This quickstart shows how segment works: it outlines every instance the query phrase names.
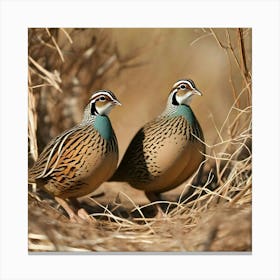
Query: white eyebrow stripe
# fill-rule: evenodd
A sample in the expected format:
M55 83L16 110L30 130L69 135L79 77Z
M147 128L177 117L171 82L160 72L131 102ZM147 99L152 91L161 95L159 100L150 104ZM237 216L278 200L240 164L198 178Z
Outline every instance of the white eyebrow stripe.
M173 88L178 87L180 84L185 83L189 85L192 89L196 89L195 85L193 84L195 83L190 80L178 80L173 86Z
M110 92L101 90L102 91L98 91L93 94L90 99L90 100L94 100L97 96L104 95L108 96L110 99L114 99L114 98Z

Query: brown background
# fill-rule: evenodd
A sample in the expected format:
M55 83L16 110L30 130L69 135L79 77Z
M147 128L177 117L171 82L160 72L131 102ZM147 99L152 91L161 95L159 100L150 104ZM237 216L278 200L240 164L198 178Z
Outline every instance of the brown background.
M123 106L115 108L109 115L119 142L120 159L136 131L144 124L156 116L165 108L167 97L172 86L179 78L192 78L204 96L193 98L192 107L204 131L206 144L212 145L220 141L216 128L220 129L234 101L234 93L239 94L244 87L244 80L240 72L240 54L238 43L238 29L169 28L165 29L152 28L83 29L63 29L29 29L29 36L29 80L29 85L33 87L29 96L34 99L34 108L38 113L38 126L36 132L39 153L50 139L79 122L82 117L84 107L87 103L91 93L102 88L112 90L120 100ZM243 29L244 39L247 56L247 67L251 70L251 29ZM248 105L247 95L243 94L239 105L241 109ZM114 195L125 186L121 185L116 188L110 188L110 193ZM221 134L225 139L229 137L226 124ZM48 73L44 73L33 61L34 60ZM182 190L178 188L174 193L179 194ZM215 152L218 153L221 146L217 146ZM29 165L33 161L30 156ZM132 193L137 192L129 188ZM101 187L97 192L103 191ZM235 61L235 55L239 61Z
M192 107L204 131L207 148L207 162L203 180L195 189L192 200L181 197L189 184L183 184L163 196L169 209L162 220L148 215L147 206L148 201L142 192L134 189L124 183L104 183L94 194L105 194L98 197L81 199L82 204L98 221L91 224L73 224L57 207L53 199L40 198L37 193L29 192L28 246L30 251L217 251L251 251L251 204L252 200L251 143L251 29L246 28L200 29L153 29L62 29L39 28L41 29L29 29L28 105L29 165L50 139L81 121L84 109L92 92L103 88L111 90L115 93L123 105L114 109L110 115L119 143L121 157L134 134L142 125L156 116L164 109L169 92L174 82L182 78L192 78L204 96L193 98ZM134 220L135 214L141 215L140 220ZM211 177L211 184L205 181Z

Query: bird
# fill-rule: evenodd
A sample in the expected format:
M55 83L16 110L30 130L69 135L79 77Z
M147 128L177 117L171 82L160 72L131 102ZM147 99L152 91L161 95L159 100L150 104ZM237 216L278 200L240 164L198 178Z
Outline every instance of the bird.
M75 213L67 201L68 199L73 205L77 205L77 197L85 196L97 189L99 185L111 177L117 167L118 159L119 155L117 139L108 116L112 108L116 105L121 105L114 93L108 90L99 90L92 94L88 104L84 110L84 115L82 121L78 124L70 129L65 131L50 141L39 156L37 160L28 172L28 181L31 185L35 183L54 198L64 209L69 216L71 221L81 221L81 219L88 219L84 216L90 217L84 209Z
M195 115L190 106L190 102L195 95L201 96L202 94L191 79L179 79L173 86L169 94L165 110L157 117L144 125L135 135L131 141L116 171L109 181L126 182L131 186L137 189L144 191L148 199L152 202L160 200L161 193L173 189L188 179L203 163L205 156L205 147L203 131ZM157 203L156 208L159 218L164 214Z

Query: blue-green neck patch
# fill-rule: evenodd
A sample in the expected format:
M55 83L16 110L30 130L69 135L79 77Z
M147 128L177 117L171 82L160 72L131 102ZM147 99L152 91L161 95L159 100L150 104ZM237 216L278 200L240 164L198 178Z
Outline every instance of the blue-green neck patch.
M108 120L110 119L106 116L97 115L94 121L94 127L100 134L104 139L108 140L112 137L113 133L113 132L110 120Z
M195 120L195 119L194 115L190 107L186 105L181 105L183 104L179 105L175 111L173 112L173 116L183 116L192 126L193 124Z

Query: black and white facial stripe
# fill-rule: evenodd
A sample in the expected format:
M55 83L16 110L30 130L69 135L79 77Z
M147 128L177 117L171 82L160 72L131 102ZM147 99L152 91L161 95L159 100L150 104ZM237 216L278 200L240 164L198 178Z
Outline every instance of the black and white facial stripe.
M173 89L178 88L178 89L183 86L186 88L188 85L190 89L196 89L196 87L193 81L194 80L188 79L180 79L182 80L178 80L173 86Z
M176 94L178 90L174 90L173 94L172 95L172 103L173 105L178 106L179 104L176 98Z
M92 95L90 99L91 105L91 114L96 116L97 114L98 116L98 110L97 112L95 103L98 101L104 101L106 100L105 96L110 97L108 98L112 99L114 95L111 91L107 90L99 90Z
M108 90L98 90L100 91L96 91L92 96L91 95L90 102L92 101L96 102L94 101L97 101L98 97L102 96L106 96L111 100L117 100L117 99L113 92L112 92Z
M94 100L91 104L90 111L91 109L91 115L96 115L94 116L98 115L98 112L96 110L95 102Z
M113 92L112 92L108 90L100 90L96 92L95 92L90 99L91 107L90 106L91 114L94 115L99 115L101 113L100 110L100 104L98 109L96 103L102 103L102 112L110 112L109 107L112 107L112 104L116 104L120 105L120 103L117 99Z
M184 100L183 96L190 96L193 94L188 94L188 92L198 91L194 83L191 79L182 79L180 80L179 80L174 84L171 93L172 91L172 104L176 106L178 106L181 102L183 98Z

